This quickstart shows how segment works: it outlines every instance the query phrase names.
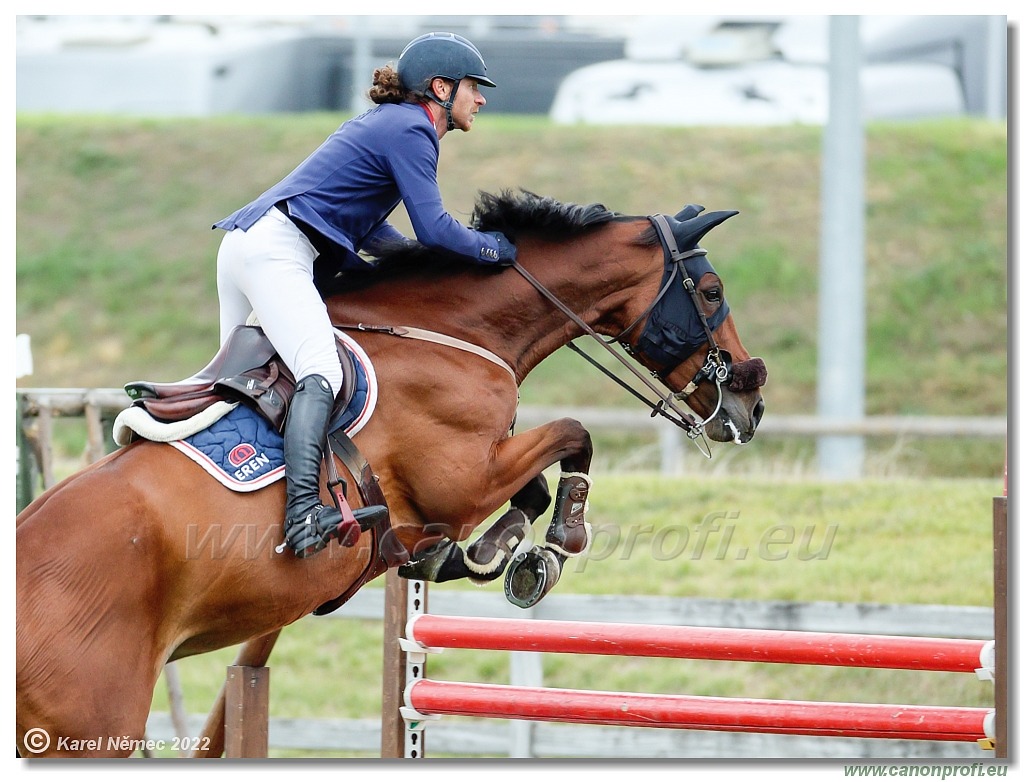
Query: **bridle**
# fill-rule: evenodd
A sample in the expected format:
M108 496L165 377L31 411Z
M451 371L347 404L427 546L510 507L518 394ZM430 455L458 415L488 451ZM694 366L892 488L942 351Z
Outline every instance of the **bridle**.
M603 338L516 261L512 267L558 310L609 353L657 397L656 403L649 400L583 351L571 341L566 345L651 409L651 417L663 416L684 430L687 436L707 458L711 458L711 451L704 430L705 426L717 416L723 401L722 384L728 382L732 373L731 356L717 345L710 325L699 301L695 282L682 262L694 256L706 255L706 250L699 247L681 252L665 215L656 214L648 217L657 232L665 254L666 279L655 299L634 321L615 337ZM633 364L645 355L627 340L626 336L650 315L661 302L677 277L693 303L709 347L705 362L688 384L680 391L674 393L665 380L666 370L648 372L660 382L668 394ZM713 382L718 393L715 408L709 416L699 421L676 405L676 401L684 401L694 393L702 382ZM616 343L635 361L621 355L614 347Z

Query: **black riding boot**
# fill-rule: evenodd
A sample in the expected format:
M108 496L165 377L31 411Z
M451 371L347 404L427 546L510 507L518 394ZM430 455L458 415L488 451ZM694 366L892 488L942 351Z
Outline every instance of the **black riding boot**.
M327 429L334 402L329 383L321 375L309 375L298 382L290 403L284 434L287 496L285 528L285 540L297 557L306 558L318 553L333 539L339 538L342 545L352 546L359 537L361 525L346 524L338 508L322 505L320 498L320 473L327 437ZM372 506L354 511L356 522L362 519L371 523L388 510L382 506Z

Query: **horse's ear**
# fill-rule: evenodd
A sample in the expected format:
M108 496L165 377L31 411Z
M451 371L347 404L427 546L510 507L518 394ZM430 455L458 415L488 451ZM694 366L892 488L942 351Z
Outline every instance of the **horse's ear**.
M675 215L675 219L681 222L692 219L702 212L704 211L704 206L696 204L688 204L679 212Z
M730 211L716 211L693 217L675 224L673 230L679 249L683 251L695 248L706 233L729 218L740 212L732 210Z

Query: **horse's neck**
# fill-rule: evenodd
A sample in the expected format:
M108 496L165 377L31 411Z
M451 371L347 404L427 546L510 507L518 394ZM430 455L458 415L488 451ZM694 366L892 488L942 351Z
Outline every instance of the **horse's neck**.
M508 268L486 275L475 271L430 279L397 280L341 298L331 311L336 322L362 322L394 326L405 325L438 331L487 348L511 365L521 379L545 358L579 334L580 329L514 269ZM642 251L633 246L619 253L626 245L609 234L613 227L608 226L581 240L557 244L524 238L520 245L519 263L569 309L606 334L621 328L628 301L647 295L638 291L650 276L622 257L627 251L635 256Z
M590 327L603 335L617 335L627 326L638 303L653 300L660 277L660 262L653 251L648 252L628 241L637 231L630 223L606 225L585 239L565 244L528 247L520 253L522 265L556 298ZM519 342L524 352L520 359L530 369L582 332L579 326L523 278L518 278L516 302L529 301L531 306L520 311L519 324L526 338Z

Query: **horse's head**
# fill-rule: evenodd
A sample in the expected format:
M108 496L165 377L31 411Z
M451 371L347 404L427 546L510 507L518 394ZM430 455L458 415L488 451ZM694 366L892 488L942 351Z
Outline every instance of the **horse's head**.
M752 358L742 344L726 300L724 283L706 258L706 251L698 245L706 233L738 212L732 211L702 213L704 207L689 205L673 217L657 216L651 218L652 227L643 240L662 245L664 252L664 269L657 299L640 314L620 337L639 361L652 370L696 413L706 421L704 432L715 441L745 443L752 438L763 413L764 405L760 390L767 378L767 370L761 358Z
M768 375L763 360L751 357L741 342L727 304L724 286L699 244L705 234L737 212L703 212L703 207L689 205L672 218L660 214L646 219L646 229L638 235L635 226L640 217L611 212L600 204L566 204L525 191L496 194L480 193L472 223L477 230L501 231L518 242L521 258L515 269L542 294L535 302L553 314L546 319L524 306L525 298L509 292L509 275L466 265L424 248L405 248L378 261L370 278L412 279L414 300L422 302L424 285L443 285L447 301L458 291L463 294L459 311L471 312L499 301L501 318L492 320L504 345L514 333L523 345L509 350L523 376L539 361L574 337L559 321L562 316L576 323L581 334L596 331L612 338L667 384L672 398L648 384L661 400L656 408L694 434L702 432L715 441L745 443L752 438L765 408L760 391ZM457 287L438 275L445 264L462 277ZM699 427L674 403L682 400L703 420ZM359 277L346 272L344 282L350 293L359 288ZM397 281L382 297L393 306ZM661 265L651 258L655 246L665 258ZM519 296L516 307L505 306L509 296ZM357 302L344 303L350 314Z
M644 267L650 269L648 247L661 247L664 258L659 281L644 271L644 290L655 289L654 299L632 294L622 307L621 287L610 293L617 306L597 307L612 319L592 324L620 344L647 368L653 370L674 393L674 401L662 399L662 405L672 406L675 400L683 400L703 421L703 431L713 440L742 443L751 440L765 407L759 390L768 376L763 360L751 357L741 342L727 304L723 284L698 244L707 232L738 212L703 212L703 207L689 205L673 217L658 215L648 218L647 230L626 240L634 248L641 245ZM577 313L594 303L580 294L586 287L583 271L596 269L597 278L590 281L592 290L606 290L624 282L608 274L609 268L589 261L595 253L608 255L621 262L612 240L600 228L612 224L627 226L638 218L611 212L598 203L584 206L561 203L525 191L494 196L481 194L474 220L476 228L502 231L511 236L538 237L554 244L533 252L544 261L536 267L540 275L552 277L551 263L570 237L594 236L593 243L576 242L575 254L567 253L572 273L553 282L566 284L560 294L576 298ZM535 279L531 282L586 333L586 326ZM685 415L677 410L667 416L698 434L702 429L684 421ZM638 295L635 278L628 289ZM581 256L588 260L581 269Z

